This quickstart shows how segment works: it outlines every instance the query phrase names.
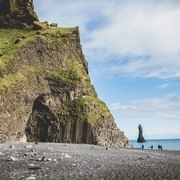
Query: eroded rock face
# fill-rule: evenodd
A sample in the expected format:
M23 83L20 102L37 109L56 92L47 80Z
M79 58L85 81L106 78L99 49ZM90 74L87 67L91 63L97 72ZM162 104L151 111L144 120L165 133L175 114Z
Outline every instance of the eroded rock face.
M70 116L69 117L64 115L59 115L54 112L53 111L53 106L56 106L54 100L53 102L54 97L52 95L48 94L49 95L40 95L34 102L33 109L26 127L26 133L28 141L54 142L80 143L91 143L93 144L97 142L94 138L93 140L93 135L91 125L88 121L76 119Z
M1 71L1 81L4 86L0 86L1 96L1 101L0 110L1 114L0 124L0 142L19 140L26 134L28 141L53 142L89 143L103 145L125 147L129 146L129 142L122 132L118 129L110 112L104 103L98 99L96 92L90 81L87 69L87 63L82 52L77 28L67 31L67 38L63 33L63 38L64 42L51 41L51 35L54 39L54 34L56 34L56 41L62 32L60 29L53 29L53 34L51 29L42 31L39 35L33 35L34 39L25 44L19 49L6 70ZM3 82L10 78L11 80L8 85ZM20 43L27 42L26 37ZM71 37L68 36L71 32ZM33 38L28 36L29 39Z
M56 98L49 94L39 96L34 102L33 109L26 127L26 133L28 141L55 142L78 143L86 143L103 145L112 146L117 146L125 147L129 145L128 139L124 135L117 127L114 122L113 116L109 115L108 117L102 116L94 123L88 122L88 119L82 119L76 115L67 115L63 114L59 115L55 110L56 106L59 105L60 98L56 96ZM82 108L80 113L84 113L86 117L87 115L86 113L90 108L93 112L95 107L91 106L96 102L98 107L100 104L94 100L93 104L89 104ZM69 106L73 106L73 103L69 101ZM73 110L69 107L65 108L69 108L69 112ZM67 104L64 101L63 104ZM103 113L102 111L98 113ZM96 116L96 114L93 115Z
M25 140L30 141L46 142L87 143L120 147L130 147L129 141L123 133L118 129L110 112L105 104L98 97L88 75L88 65L83 54L80 42L79 31L78 27L74 28L61 28L48 26L48 24L39 22L38 27L42 27L38 30L4 29L0 29L1 49L2 50L0 62L0 142ZM34 18L34 14L32 1L14 1L9 1L22 8L22 15L20 10L20 12L13 14L11 9L11 17L15 17L20 18L20 22L24 24L23 16ZM27 24L31 22L27 17ZM5 1L0 1L0 3L5 3Z
M18 28L22 29L29 28L32 26L34 21L38 21L38 17L37 17L35 12L34 11L33 0L0 0L0 27L7 28Z

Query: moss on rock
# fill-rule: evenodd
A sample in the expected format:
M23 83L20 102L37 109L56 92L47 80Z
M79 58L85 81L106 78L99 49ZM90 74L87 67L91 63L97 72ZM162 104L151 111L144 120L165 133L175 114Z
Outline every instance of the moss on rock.
M0 40L1 38L0 45L0 50L4 56L0 57L0 71L4 72L5 73L7 72L10 67L11 69L11 64L14 59L15 56L19 49L28 42L34 40L37 36L35 31L29 30L24 30L10 29L12 30L6 29L0 29ZM21 38L21 41L17 42L19 43L14 43L20 38Z

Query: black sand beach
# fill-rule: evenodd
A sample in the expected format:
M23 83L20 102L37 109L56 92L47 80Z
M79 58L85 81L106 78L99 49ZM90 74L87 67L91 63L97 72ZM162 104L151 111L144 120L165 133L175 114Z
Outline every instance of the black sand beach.
M12 179L17 180L31 180L35 179L40 180L50 180L48 179L57 180L98 180L149 180L180 180L180 151L175 152L167 151L149 150L131 149L109 148L101 146L78 144L66 144L44 143L8 143L6 144L0 144L0 180L8 180Z

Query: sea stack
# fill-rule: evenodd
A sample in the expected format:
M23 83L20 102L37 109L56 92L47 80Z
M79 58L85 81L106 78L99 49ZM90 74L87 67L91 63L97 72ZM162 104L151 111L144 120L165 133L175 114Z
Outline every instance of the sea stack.
M145 138L143 136L143 129L140 123L138 127L139 132L137 142L139 143L146 142Z
M79 27L69 28L65 28L49 25L48 21L40 23L34 11L33 0L0 0L1 21L0 32L0 130L0 142L17 141L40 142L75 143L84 143L120 147L130 147L129 139L123 134L116 125L113 117L106 104L99 99L94 87L91 82L88 72L88 64L83 54L80 42Z

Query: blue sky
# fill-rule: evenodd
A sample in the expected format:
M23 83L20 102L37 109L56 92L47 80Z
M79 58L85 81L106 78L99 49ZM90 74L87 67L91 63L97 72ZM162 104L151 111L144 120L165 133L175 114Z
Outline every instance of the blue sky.
M151 0L147 1L139 0L66 0L34 0L35 8L41 22L46 20L50 23L57 22L60 27L67 27L80 26L81 43L83 47L83 51L89 64L89 71L92 82L95 87L99 97L107 104L113 115L116 123L129 139L136 139L138 134L138 125L142 123L145 138L180 138L180 34L180 1L174 0Z

